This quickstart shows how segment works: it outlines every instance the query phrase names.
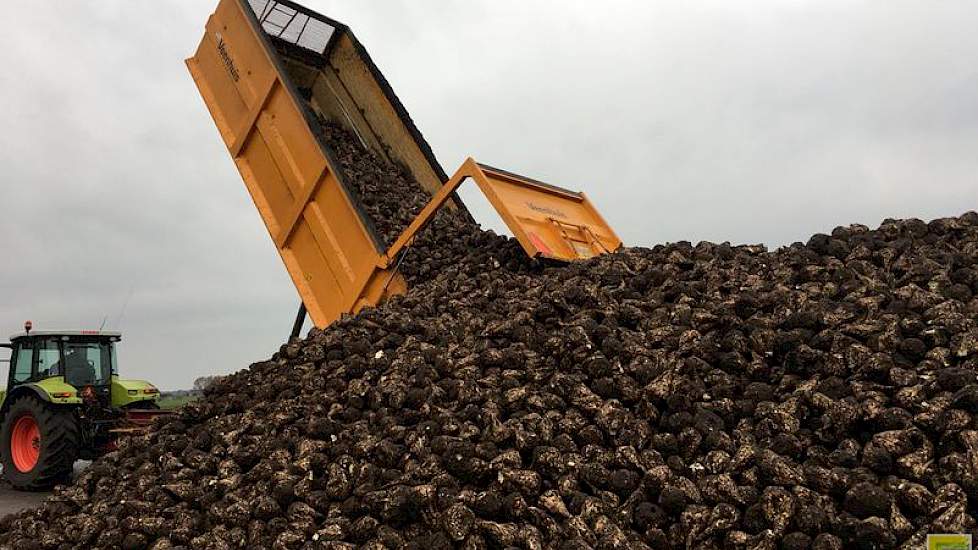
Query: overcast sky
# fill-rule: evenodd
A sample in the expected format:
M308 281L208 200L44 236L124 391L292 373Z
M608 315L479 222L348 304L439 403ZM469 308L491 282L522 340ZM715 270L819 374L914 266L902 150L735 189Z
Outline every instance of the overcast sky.
M978 204L978 3L961 1L753 1L595 2L499 0L416 1L308 0L307 5L350 25L389 80L449 174L466 156L588 193L628 246L686 239L781 245L855 221L875 226L886 217L930 218L961 214ZM215 1L39 1L6 3L0 43L0 236L4 258L0 279L0 333L15 333L30 318L37 329L96 328L102 323L125 332L120 355L125 376L152 380L165 389L187 387L200 375L231 372L270 355L288 335L299 299L182 60L195 50Z

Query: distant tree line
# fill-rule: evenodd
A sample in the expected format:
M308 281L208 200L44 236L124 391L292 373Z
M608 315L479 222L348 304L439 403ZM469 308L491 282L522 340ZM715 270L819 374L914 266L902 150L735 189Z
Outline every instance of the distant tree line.
M198 377L194 382L191 389L169 390L162 391L161 394L164 397L175 397L198 396L202 395L205 390L213 384L223 378L224 376L216 375Z

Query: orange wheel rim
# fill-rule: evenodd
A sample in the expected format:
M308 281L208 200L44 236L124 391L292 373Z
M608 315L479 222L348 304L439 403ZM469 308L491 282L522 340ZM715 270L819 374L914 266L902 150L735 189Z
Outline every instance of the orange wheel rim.
M20 472L25 473L30 472L36 465L39 457L41 440L40 431L37 423L31 414L18 419L14 425L11 436L11 453L14 465Z

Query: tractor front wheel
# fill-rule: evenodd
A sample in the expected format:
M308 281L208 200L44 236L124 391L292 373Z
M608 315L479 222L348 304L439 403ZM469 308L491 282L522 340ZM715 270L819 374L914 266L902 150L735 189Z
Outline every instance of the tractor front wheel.
M0 457L2 461L4 477L18 490L47 490L57 483L69 482L74 462L78 456L80 440L78 422L71 410L51 405L31 396L22 396L14 401L6 413L0 431Z

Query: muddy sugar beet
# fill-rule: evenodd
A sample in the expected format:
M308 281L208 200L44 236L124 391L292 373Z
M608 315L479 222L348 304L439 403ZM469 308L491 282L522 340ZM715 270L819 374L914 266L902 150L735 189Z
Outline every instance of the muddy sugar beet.
M94 464L40 507L2 520L0 546L11 548L419 548L528 548L781 549L920 548L927 533L975 533L978 464L978 213L927 222L886 220L877 230L852 225L779 250L702 243L636 248L560 268L530 261L515 242L480 231L446 210L419 239L402 265L411 285L409 293L283 346L272 358L229 377L200 400ZM384 185L399 180L340 133L350 166L362 164L359 190L388 240L425 201L417 188L391 203Z

